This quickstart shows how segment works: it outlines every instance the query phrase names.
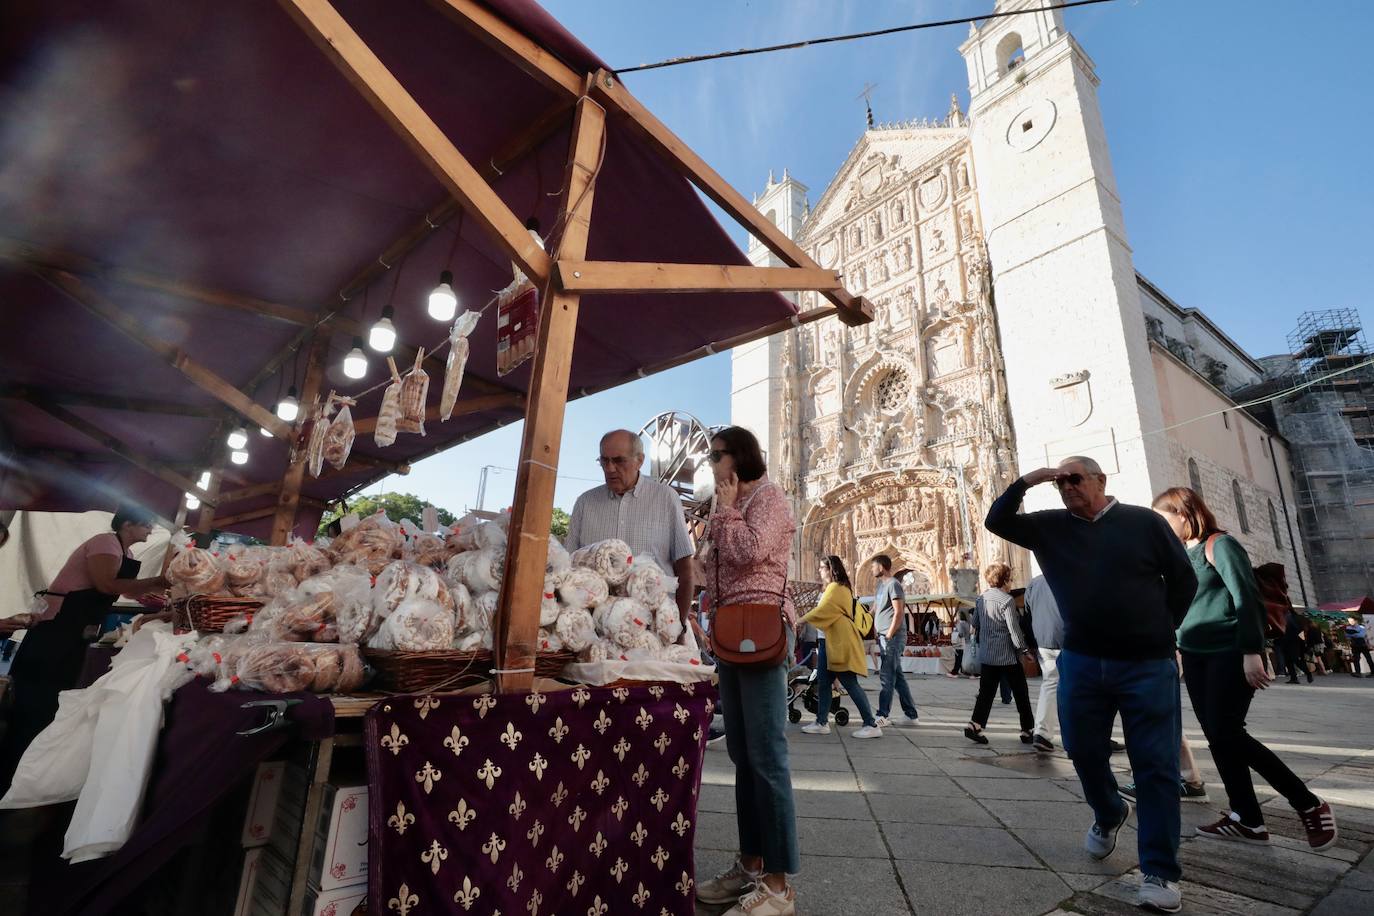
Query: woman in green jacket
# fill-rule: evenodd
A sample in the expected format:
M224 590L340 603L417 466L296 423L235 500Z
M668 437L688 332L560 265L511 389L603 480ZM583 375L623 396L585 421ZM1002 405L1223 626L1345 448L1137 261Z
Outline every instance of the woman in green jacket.
M814 625L819 631L817 671L817 720L801 729L805 734L830 734L828 720L832 690L832 679L838 679L853 700L864 724L852 733L852 737L861 739L882 737L882 729L877 726L870 704L856 677L868 675L867 660L860 637L854 623L854 600L849 579L842 561L836 556L828 556L820 563L819 572L826 586L817 607L800 619Z
M1263 627L1265 610L1249 558L1241 544L1222 530L1199 494L1188 488L1178 487L1167 490L1155 498L1153 506L1185 545L1199 585L1177 635L1184 681L1228 796L1232 810L1215 823L1197 827L1198 836L1267 845L1270 841L1249 770L1254 769L1297 810L1312 848L1320 850L1335 844L1338 832L1329 804L1320 800L1275 754L1247 732L1244 720L1255 691L1266 688L1272 677L1265 664Z

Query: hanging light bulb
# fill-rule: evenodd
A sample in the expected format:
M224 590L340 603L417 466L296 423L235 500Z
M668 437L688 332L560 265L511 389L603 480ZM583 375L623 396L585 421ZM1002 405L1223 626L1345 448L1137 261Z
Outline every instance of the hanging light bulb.
M288 390L287 395L277 404L276 413L279 418L285 422L294 422L299 414L299 404L296 387L292 385Z
M243 465L247 463L249 459L249 453L245 450L239 450L231 451L231 462L237 465Z
M431 317L437 320L446 322L452 320L456 312L457 300L456 294L452 287L453 275L451 271L445 270L441 272L440 282L429 295L428 306L428 312Z
M396 331L390 319L394 313L393 308L389 305L383 308L380 319L370 328L368 342L370 347L377 352L386 353L390 352L395 344L396 336Z
M362 349L363 341L356 336L353 340L353 348L345 357L343 363L343 370L346 377L353 379L361 379L366 375L368 368L367 357Z
M189 493L185 494L185 503L187 510L195 510L199 508L200 504L200 500L195 496Z
M227 438L227 443L231 449L242 449L246 446L248 439L248 435L247 430L243 427L238 427L231 432Z
M269 430L263 427L259 428L260 435L264 437L271 438L272 434Z
M197 485L202 491L207 490L210 485L211 477L211 472L207 470L200 475Z

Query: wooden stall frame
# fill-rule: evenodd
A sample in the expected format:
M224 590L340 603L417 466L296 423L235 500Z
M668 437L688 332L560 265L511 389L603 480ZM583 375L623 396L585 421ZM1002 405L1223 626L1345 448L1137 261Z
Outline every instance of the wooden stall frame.
M582 292L816 290L833 305L765 329L769 334L834 314L850 326L872 321L871 305L846 291L837 273L821 268L648 110L608 70L579 75L544 48L472 0L430 0L440 11L576 108L566 172L563 235L552 258L532 242L513 213L328 0L278 0L284 9L503 251L542 289L541 317L525 419L502 596L496 623L497 687L504 692L527 691L532 686L537 622L578 307ZM786 268L755 268L739 265L657 265L585 262L585 241L608 113L619 117L677 170L787 264ZM764 335L742 335L733 345ZM557 118L558 105L540 121Z

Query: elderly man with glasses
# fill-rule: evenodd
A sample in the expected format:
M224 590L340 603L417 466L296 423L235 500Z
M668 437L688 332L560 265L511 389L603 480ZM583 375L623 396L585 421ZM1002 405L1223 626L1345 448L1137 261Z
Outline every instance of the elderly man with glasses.
M690 620L694 584L692 564L693 550L679 497L672 488L640 473L645 456L640 436L623 429L609 432L601 438L599 462L606 484L586 491L577 499L572 512L565 544L569 551L606 539L615 538L625 541L636 556L652 559L663 571L678 577L676 600L684 622Z
M1146 508L1121 504L1105 494L1106 476L1094 459L1074 455L1053 468L1034 470L1012 484L993 504L984 523L990 532L1033 551L1061 612L1063 628L1058 702L1063 746L1073 762L1095 819L1084 842L1087 853L1103 860L1115 849L1118 832L1131 814L1131 805L1120 796L1110 762L1110 735L1115 716L1120 712L1137 787L1139 860L1144 876L1137 903L1155 911L1177 912L1180 907L1178 849L1180 833L1179 789L1180 703L1174 632L1187 612L1198 583L1182 544L1161 516ZM1018 513L1028 488L1050 481L1059 491L1065 509Z

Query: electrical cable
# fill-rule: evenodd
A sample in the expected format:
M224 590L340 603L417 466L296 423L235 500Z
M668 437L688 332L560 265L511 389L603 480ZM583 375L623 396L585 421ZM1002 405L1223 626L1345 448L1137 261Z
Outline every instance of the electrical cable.
M864 32L829 36L776 45L672 58L654 63L638 65L614 70L619 75L635 72L666 68L685 64L804 48L819 45L877 37L919 30L983 21L1029 13L1046 12L1115 1L1111 0L1071 0L1067 2L1029 9L1019 9L944 20L918 23Z

